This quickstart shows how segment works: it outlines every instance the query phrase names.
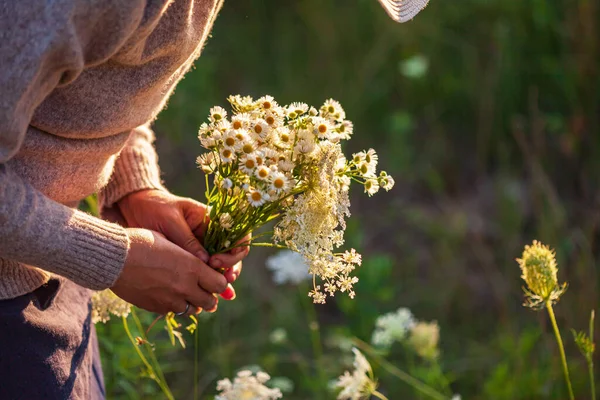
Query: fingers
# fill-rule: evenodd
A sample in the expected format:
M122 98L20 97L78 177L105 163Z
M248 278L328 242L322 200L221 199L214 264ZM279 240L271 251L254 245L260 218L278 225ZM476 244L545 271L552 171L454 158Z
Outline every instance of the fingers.
M211 267L216 268L231 268L239 262L243 260L249 253L249 246L239 246L234 248L230 251L226 253L215 254L215 255L211 257L208 263ZM237 242L237 244L240 245L246 243L250 243L251 239L251 235L248 235Z
M181 199L179 203L182 210L185 220L195 237L202 242L208 225L209 218L206 205L191 199Z
M203 309L209 312L213 312L216 311L218 304L218 300L216 296L201 289L199 290L195 290L186 297L186 300L194 307L190 307L190 311L198 308Z
M236 294L235 290L231 284L228 284L226 290L221 293L220 294L221 297L226 300L233 300L236 298Z
M220 293L224 292L227 288L227 281L225 277L219 272L215 270L204 264L201 264L199 268L197 268L197 283L201 288L210 293Z
M223 273L228 282L228 283L232 283L236 281L240 274L242 269L242 261L238 261L233 267L226 269Z
M176 215L163 225L163 232L168 239L185 250L199 258L205 262L209 262L209 255L194 234L184 217L180 215Z

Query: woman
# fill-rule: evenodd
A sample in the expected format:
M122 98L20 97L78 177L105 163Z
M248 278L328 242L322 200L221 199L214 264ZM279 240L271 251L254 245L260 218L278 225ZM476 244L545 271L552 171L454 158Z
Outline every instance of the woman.
M161 184L150 124L165 104L174 87L198 57L223 1L215 0L0 0L0 391L0 399L96 399L105 397L94 329L90 322L90 290L110 289L127 301L152 312L186 314L217 309L216 293L229 300L236 296L231 284L237 277L248 248L239 248L228 254L209 256L200 243L206 208L200 203L170 194ZM96 218L75 208L82 199L97 191L105 219ZM383 0L390 15L400 19L401 10L387 0ZM225 268L225 275L213 268Z

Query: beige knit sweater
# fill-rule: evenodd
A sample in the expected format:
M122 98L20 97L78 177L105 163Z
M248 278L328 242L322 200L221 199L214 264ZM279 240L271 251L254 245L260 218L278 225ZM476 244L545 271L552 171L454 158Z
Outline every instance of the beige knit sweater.
M71 208L88 195L99 191L102 205L109 206L128 193L145 188L162 188L156 154L152 146L153 134L148 125L164 106L174 87L198 56L223 0L0 0L0 299L13 298L33 290L46 282L52 272L91 289L102 289L112 286L123 267L129 244L126 229Z

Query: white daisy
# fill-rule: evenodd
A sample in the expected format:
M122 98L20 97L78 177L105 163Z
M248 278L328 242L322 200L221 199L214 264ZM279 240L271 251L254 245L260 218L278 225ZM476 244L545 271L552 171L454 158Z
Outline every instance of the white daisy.
M305 155L312 153L315 149L316 146L314 142L303 139L300 139L296 144L294 148L294 151Z
M291 113L295 113L296 116L299 116L307 112L309 108L307 104L299 102L294 102L289 105L287 111L288 109L288 115Z
M257 207L261 206L270 200L269 196L268 194L256 189L249 189L251 190L247 193L247 197L248 201L252 206Z
M263 180L263 181L268 179L270 174L271 174L271 171L267 166L263 165L259 165L255 172L255 176L261 180Z
M365 181L364 187L365 189L365 193L368 193L369 196L371 196L379 191L379 184L378 180L373 178L370 178Z
M221 157L221 161L225 163L229 163L233 161L235 157L235 154L233 150L225 147L221 149L220 153Z
M256 139L265 140L268 136L270 132L271 129L268 124L264 120L260 119L256 121L255 121L251 128L250 132Z
M277 107L277 103L272 96L268 95L265 95L257 100L257 103L265 110L270 110L276 107Z
M341 120L345 119L346 115L340 103L333 99L328 99L320 109L322 115L335 120Z
M383 170L380 174L379 179L379 183L381 187L387 191L391 190L393 187L395 183L394 179L390 176L384 171Z
M235 131L231 130L229 130L224 134L222 138L223 143L224 147L232 150L235 149L237 144L238 144L238 140L236 136Z
M330 139L332 136L332 132L333 128L330 122L326 119L319 117L315 117L313 120L314 129L313 131L316 136L320 139Z
M283 192L287 192L291 186L290 181L286 175L280 172L272 172L270 178L270 186L271 190L273 190L277 193Z
M362 353L355 348L352 349L355 356L354 365L354 370L351 375L347 370L343 375L339 377L335 387L342 388L342 389L337 398L339 400L357 400L365 398L369 398L372 393L376 390L377 385L374 379L371 366Z
M258 165L257 161L254 155L252 154L248 154L243 156L239 159L239 169L243 172L248 175L252 175L253 174L255 169Z
M225 119L227 115L227 113L225 109L219 106L215 106L210 109L210 117L211 122L216 123L220 121Z
M339 133L341 139L347 140L350 139L350 138L353 133L353 123L350 121L346 120L341 123L336 128Z

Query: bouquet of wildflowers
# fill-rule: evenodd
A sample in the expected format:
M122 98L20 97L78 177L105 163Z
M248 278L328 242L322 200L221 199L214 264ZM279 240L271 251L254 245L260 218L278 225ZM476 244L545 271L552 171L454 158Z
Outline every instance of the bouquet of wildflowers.
M248 234L271 221L275 222L274 231L266 234L272 238L270 242L257 242L258 236L254 236L250 245L274 246L288 248L302 255L313 277L313 289L309 294L315 303L324 303L327 294L333 296L337 291L346 292L354 298L353 284L359 279L350 275L361 262L361 256L354 249L343 252L335 252L344 242L345 218L350 215L348 191L352 182L363 185L365 193L372 195L380 189L390 190L394 184L393 178L384 172L377 175L378 156L373 149L357 153L348 160L342 152L341 141L351 139L353 124L345 118L345 112L337 101L329 99L318 110L303 103L293 103L288 106L281 106L269 95L256 100L238 95L229 97L233 115L221 107L213 107L210 111L209 122L201 125L198 138L207 152L198 158L198 163L205 174L207 184L206 197L210 215L204 245L211 254L229 251L233 248L247 243L240 243ZM214 178L212 186L209 181L210 174Z

